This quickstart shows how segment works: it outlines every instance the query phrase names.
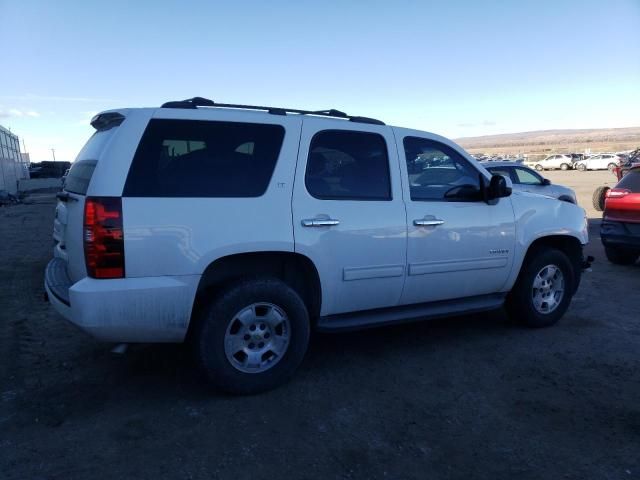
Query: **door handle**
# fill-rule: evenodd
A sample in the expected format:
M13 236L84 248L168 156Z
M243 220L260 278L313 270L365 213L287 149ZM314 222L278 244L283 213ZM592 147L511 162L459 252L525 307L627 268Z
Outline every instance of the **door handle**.
M302 220L302 226L307 227L314 227L335 226L340 224L339 220L333 219L320 219L316 218L314 219L306 219Z
M417 219L413 221L414 226L436 226L444 224L444 220L436 219Z

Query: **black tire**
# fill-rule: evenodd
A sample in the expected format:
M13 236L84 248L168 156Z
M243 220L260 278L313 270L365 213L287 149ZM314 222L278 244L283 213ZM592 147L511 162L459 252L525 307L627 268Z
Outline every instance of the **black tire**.
M582 171L586 171L587 169L586 165L582 163L581 163L576 166L577 170Z
M267 278L245 280L232 285L220 293L204 310L196 326L194 342L194 353L206 376L215 387L232 394L254 394L272 389L288 381L293 375L301 363L307 350L310 333L310 324L308 312L304 303L296 291L280 280ZM273 304L285 313L290 322L290 334L288 346L281 359L267 370L259 373L246 373L236 368L227 358L225 352L224 341L227 330L235 315L247 306L262 302Z
M606 195L610 188L606 186L600 186L593 192L592 199L592 203L595 210L600 212L604 210L605 204Z
M565 171L569 169L569 165L565 163L563 163L560 165L560 169L563 171Z
M534 167L536 171L543 171L544 169L542 165L538 164L536 164L535 167Z
M529 327L538 328L550 326L556 323L565 313L569 305L575 289L576 276L571 261L564 252L551 248L540 248L528 254L522 267L516 283L507 298L506 307L511 318ZM554 265L560 269L564 278L564 293L557 307L549 313L540 313L533 305L533 283L539 272L547 265Z
M632 250L628 250L605 246L605 253L609 261L614 264L619 265L630 265L634 264L640 255L640 252Z
M618 166L614 163L609 163L607 167L608 171L613 172L613 170Z

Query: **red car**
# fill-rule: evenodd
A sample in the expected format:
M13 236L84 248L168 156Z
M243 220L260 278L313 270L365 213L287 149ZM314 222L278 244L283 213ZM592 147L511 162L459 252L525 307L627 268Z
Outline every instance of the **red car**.
M613 263L624 265L633 264L640 255L640 166L634 166L623 176L616 186L607 192L600 234L607 258Z

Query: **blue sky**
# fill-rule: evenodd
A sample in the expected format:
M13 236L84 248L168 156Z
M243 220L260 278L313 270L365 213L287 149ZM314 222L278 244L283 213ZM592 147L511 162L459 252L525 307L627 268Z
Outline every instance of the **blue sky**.
M3 60L0 69L0 123L21 136L35 161L51 158L50 148L55 148L57 160L72 160L92 131L87 121L97 111L124 106L156 106L167 100L203 96L222 102L263 104L312 109L338 108L352 114L372 116L391 124L422 129L453 137L544 129L640 126L640 0L577 1L335 1L203 2L173 1L62 1L0 0L0 42Z

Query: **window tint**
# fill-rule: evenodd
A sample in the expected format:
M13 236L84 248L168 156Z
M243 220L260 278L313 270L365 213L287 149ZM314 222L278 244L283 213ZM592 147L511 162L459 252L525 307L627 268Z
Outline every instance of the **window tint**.
M311 142L305 176L306 188L311 195L320 199L386 200L391 200L389 164L386 142L382 136L374 133L339 130L327 130L316 133Z
M616 186L616 188L620 188L627 189L634 193L640 193L640 170L635 169L628 172L620 181Z
M542 184L542 179L538 175L527 169L523 168L515 168L517 183L521 184L538 185Z
M123 196L138 197L142 196L157 197L259 197L266 191L276 163L284 137L284 127L277 125L206 121L164 120L151 120L141 140L131 166L124 190Z
M64 190L73 193L85 195L90 181L98 161L92 160L78 161L72 165L64 183Z
M465 159L453 149L438 142L417 137L405 137L403 141L409 178L411 200L460 201L473 201L480 200L479 172Z

